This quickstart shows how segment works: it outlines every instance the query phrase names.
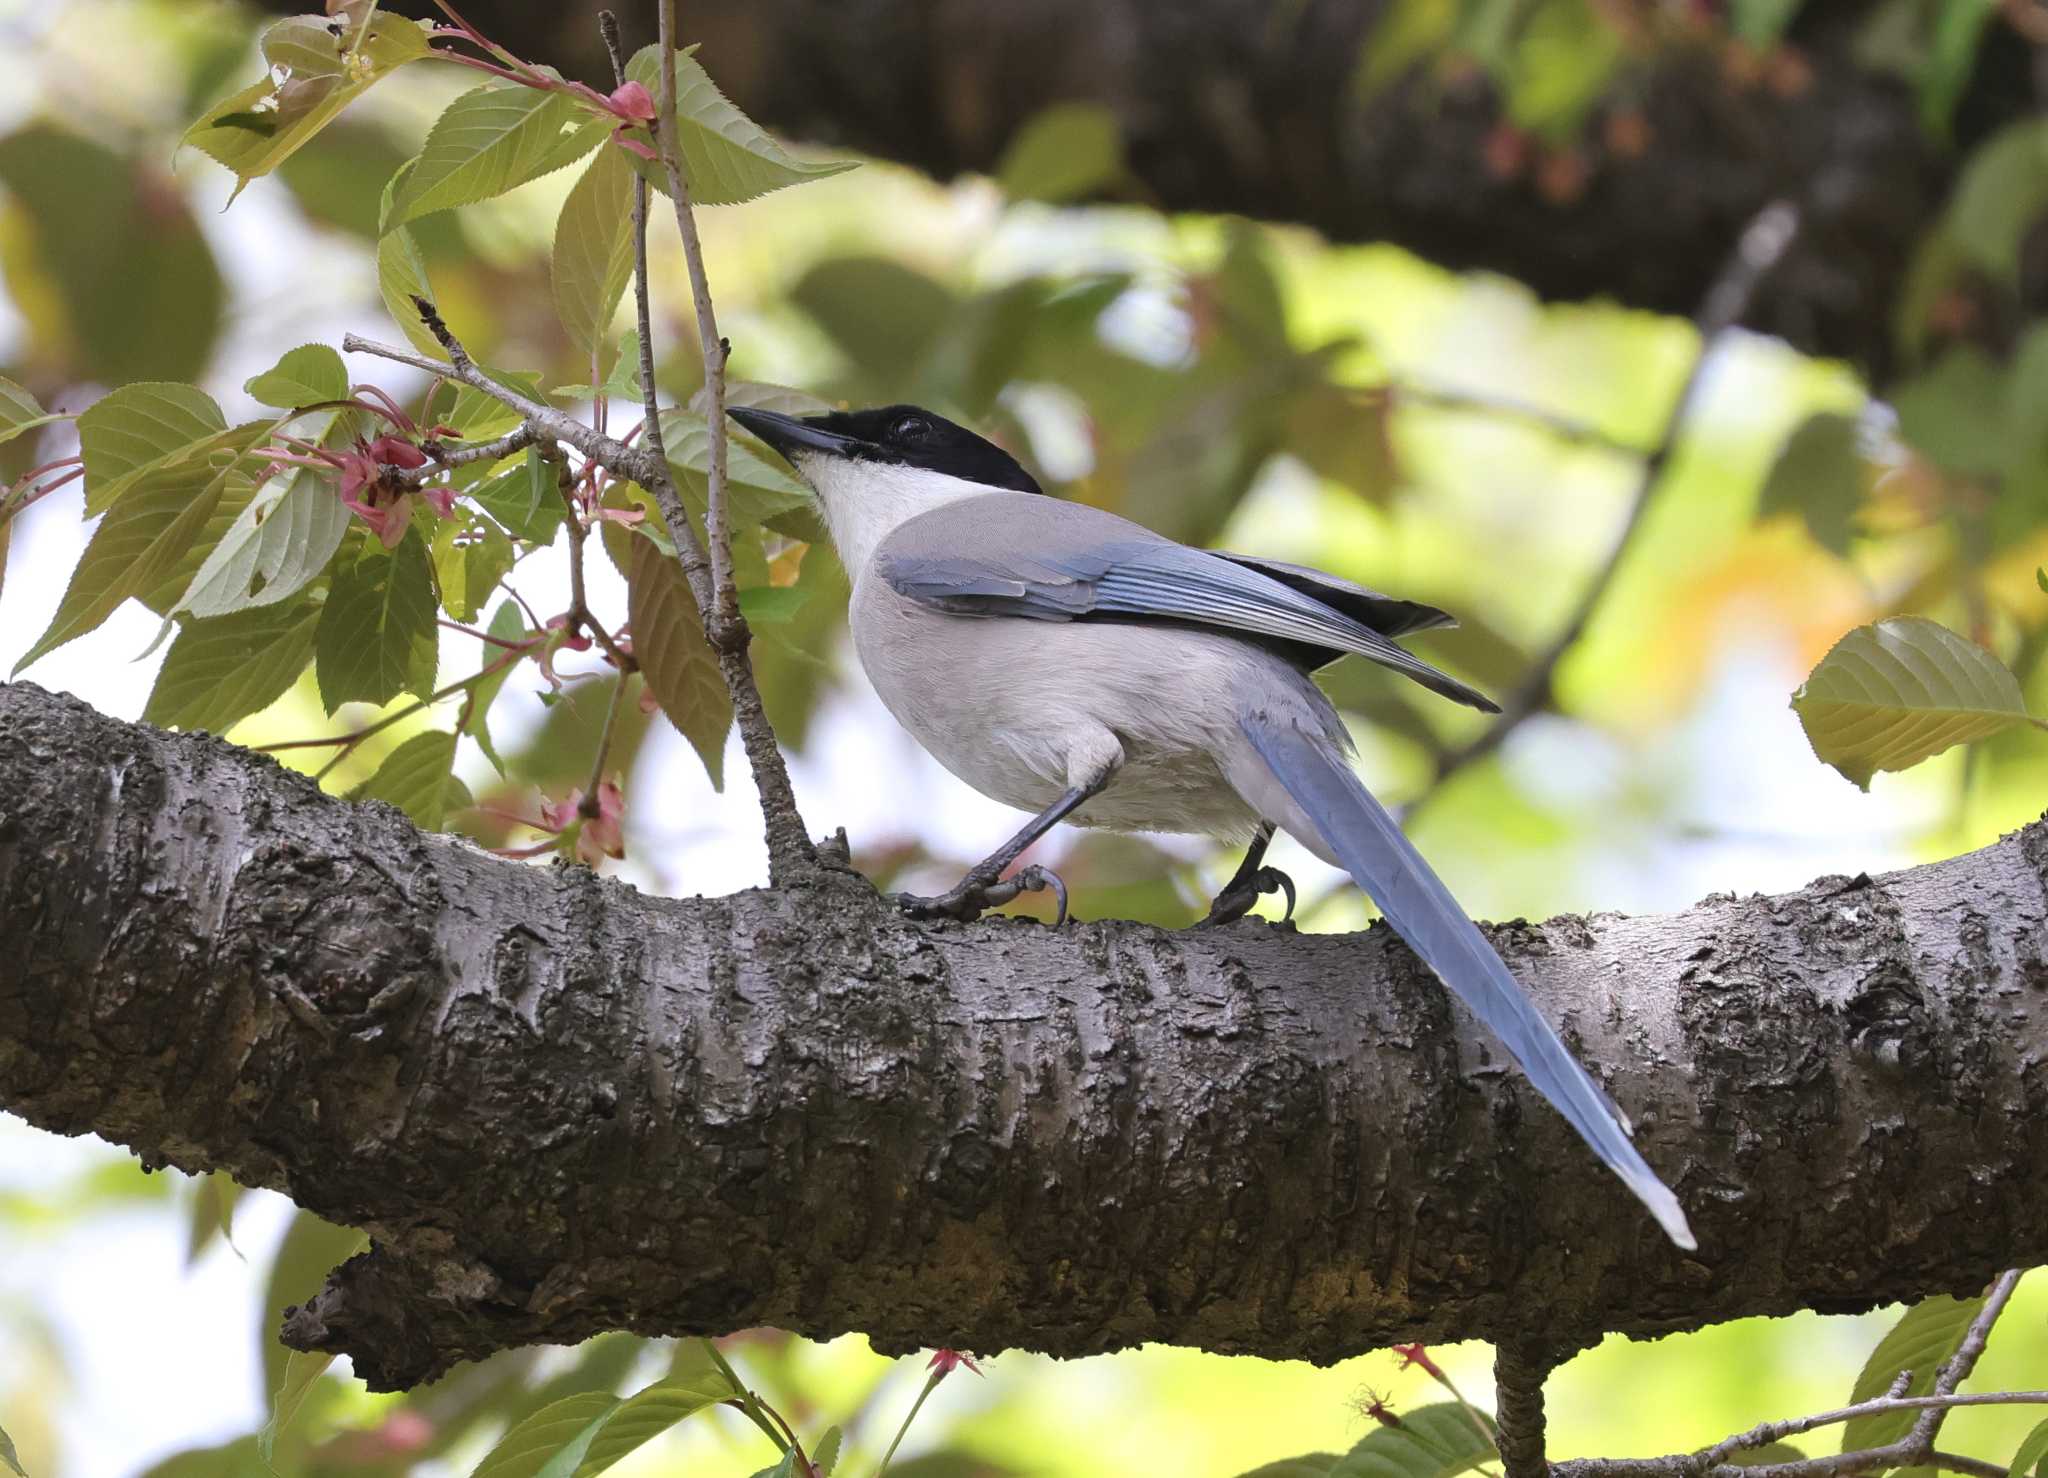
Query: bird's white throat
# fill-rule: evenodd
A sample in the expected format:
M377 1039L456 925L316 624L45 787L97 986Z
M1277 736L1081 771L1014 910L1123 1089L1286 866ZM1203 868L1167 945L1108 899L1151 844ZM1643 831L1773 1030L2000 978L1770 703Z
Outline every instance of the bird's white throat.
M857 585L877 545L905 521L927 511L967 498L1001 490L924 468L799 451L794 460L800 472L817 493L834 542L850 579Z

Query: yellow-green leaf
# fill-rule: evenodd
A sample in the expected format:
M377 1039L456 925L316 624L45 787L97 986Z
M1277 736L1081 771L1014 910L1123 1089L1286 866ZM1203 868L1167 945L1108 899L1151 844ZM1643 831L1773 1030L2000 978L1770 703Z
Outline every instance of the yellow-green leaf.
M489 709L517 664L514 660L479 678L468 690L457 731L475 737L482 752L502 778L506 768L496 750L487 722ZM486 629L489 634L502 640L520 640L528 634L526 624L515 602L508 599L501 602ZM486 644L486 668L512 655L508 649L494 644Z
M1330 1478L1452 1478L1498 1457L1489 1434L1491 1421L1454 1402L1441 1402L1401 1413L1399 1426L1376 1426L1329 1470Z
M390 553L367 545L353 561L337 568L315 632L315 672L323 704L330 714L348 701L385 703L407 688L423 697L432 690L436 664L436 609L425 542L411 530Z
M1929 619L1901 616L1854 629L1837 642L1792 697L1792 704L1818 757L1865 790L1874 772L1906 769L1961 742L1982 738L2029 718L2015 677L1988 652Z
M441 113L379 222L385 231L434 212L492 198L572 162L597 144L611 125L564 93L492 82L459 96Z
M570 339L587 358L596 358L593 381L602 381L609 371L609 327L634 265L631 229L632 171L623 150L605 147L595 155L565 202L556 226L551 263L551 277L558 312Z
M516 538L542 545L552 542L566 512L557 488L557 475L536 450L529 448L521 461L471 488L466 494Z
M155 725L225 734L236 722L269 706L292 686L312 658L321 604L308 600L284 606L263 608L185 624L167 654L143 714L144 720Z
M307 586L331 560L349 526L350 516L331 478L308 468L283 468L254 490L174 595L170 613L188 612L202 619L283 602ZM312 412L286 425L297 438L320 445L333 445L347 434L350 420L337 410Z
M1954 1355L1983 1306L1982 1296L1965 1300L1937 1294L1910 1308L1879 1342L1856 1380L1847 1404L1856 1405L1885 1396L1903 1370L1913 1373L1903 1395L1922 1396L1929 1394L1942 1366ZM1857 1452L1892 1443L1905 1436L1919 1413L1909 1409L1882 1412L1852 1419L1843 1426L1842 1452Z
M2011 1478L2048 1478L2048 1418L2034 1427L2022 1442L2008 1468Z
M852 160L801 160L793 157L720 93L702 66L685 50L676 54L677 134L683 170L692 200L703 205L739 203L784 187L840 173L856 166ZM660 95L658 46L647 46L630 59L627 76L642 83L655 99ZM664 193L667 187L665 170L658 164L635 158L632 165Z
M277 1438L290 1424L311 1389L335 1358L332 1353L291 1350L287 1358L282 1385L276 1394L270 1417L258 1434L258 1446L265 1463L272 1462Z
M195 387L173 382L143 382L124 386L103 397L77 418L84 472L87 517L103 512L147 472L204 455L227 428L224 417L213 399Z
M1124 173L1124 152L1120 126L1114 111L1103 103L1078 101L1053 104L1034 115L1011 140L997 169L997 182L1011 199L1061 203L1092 195L1115 183Z
M722 764L726 736L732 722L732 707L715 656L705 636L700 613L678 563L648 539L632 539L628 565L628 605L635 654L646 681L665 714L698 753L715 788L722 789Z
M398 808L423 830L439 830L448 811L468 804L467 790L451 774L457 739L455 733L429 731L411 737L390 753L371 777L350 794L351 800L382 800Z
M23 387L4 377L0 377L0 445L43 426L64 418L61 414L47 412Z
M15 1445L4 1429L0 1429L0 1463L4 1463L18 1478L28 1478L25 1469L21 1466Z
M404 64L429 54L428 34L420 21L378 14L354 37L336 37L324 18L307 15L282 20L265 31L262 46L270 74L213 106L187 132L184 138L238 175L233 198L253 179L269 172L299 149L380 78Z
M472 1472L471 1478L536 1478L559 1458L568 1457L565 1473L572 1473L611 1414L623 1404L620 1398L603 1392L583 1392L549 1404L511 1427Z
M289 409L345 398L349 392L349 377L340 355L331 347L321 344L306 344L287 351L271 369L249 379L244 386L245 392L264 404Z
M431 543L432 558L443 607L454 620L472 622L481 612L489 596L513 565L515 552L508 536L488 519L468 515L459 509L456 517L436 524Z
M741 1394L730 1382L715 1374L710 1380L679 1384L664 1381L629 1396L608 1418L594 1436L580 1462L571 1471L574 1478L595 1478L646 1442L699 1411Z

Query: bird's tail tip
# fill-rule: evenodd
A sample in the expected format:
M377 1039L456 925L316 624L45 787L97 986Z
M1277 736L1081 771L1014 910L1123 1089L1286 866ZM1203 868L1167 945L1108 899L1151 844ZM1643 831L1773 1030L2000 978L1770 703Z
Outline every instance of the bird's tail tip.
M1674 1193L1653 1175L1645 1184L1630 1177L1630 1188L1653 1216L1672 1243L1684 1251L1697 1251L1697 1240Z

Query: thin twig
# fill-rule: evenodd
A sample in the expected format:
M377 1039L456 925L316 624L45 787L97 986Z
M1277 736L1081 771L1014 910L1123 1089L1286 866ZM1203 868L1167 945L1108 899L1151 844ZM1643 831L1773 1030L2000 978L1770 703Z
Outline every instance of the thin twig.
M1780 200L1768 205L1749 223L1695 316L1700 345L1659 440L1644 459L1627 516L1607 556L1564 625L1542 651L1494 721L1472 741L1439 757L1431 784L1404 809L1404 820L1421 810L1461 771L1494 753L1517 727L1553 700L1555 673L1565 654L1579 641L1605 596L1664 477L1680 435L1698 397L1709 364L1721 338L1741 320L1763 280L1788 251L1800 228L1800 212L1790 201Z
M1968 1475L1972 1478L2010 1478L2009 1469L1997 1464L1959 1454L1936 1450L1929 1453L1928 1461L1934 1466L1949 1471Z
M593 819L600 815L602 808L600 794L606 764L615 734L617 721L627 684L628 673L622 669L614 683L600 736L595 749L590 779L579 802L578 811L583 820Z
M623 650L609 631L597 620L588 603L585 568L586 548L589 532L573 492L576 477L566 458L556 449L555 461L557 490L564 507L565 523L569 538L569 569L571 588L571 607L567 615L567 628L573 634L579 630L587 630L619 672L622 686L624 677L639 667L636 658Z
M1444 411L1523 421L1565 441L1593 446L1630 458L1647 457L1653 449L1526 401L1405 379L1395 379L1387 388L1393 402L1421 405Z

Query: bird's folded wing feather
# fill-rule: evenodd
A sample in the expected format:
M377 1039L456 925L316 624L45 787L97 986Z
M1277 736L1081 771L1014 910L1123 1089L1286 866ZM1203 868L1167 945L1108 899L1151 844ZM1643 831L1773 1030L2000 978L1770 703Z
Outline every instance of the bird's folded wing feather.
M1310 648L1353 653L1390 668L1453 700L1493 712L1496 707L1482 695L1417 658L1354 616L1248 563L1174 543L1101 510L1035 498L1022 508L1001 494L958 502L908 520L876 550L873 570L901 596L955 614L1067 621L1088 619L1165 620L1207 626ZM1298 576L1318 573L1283 565Z

